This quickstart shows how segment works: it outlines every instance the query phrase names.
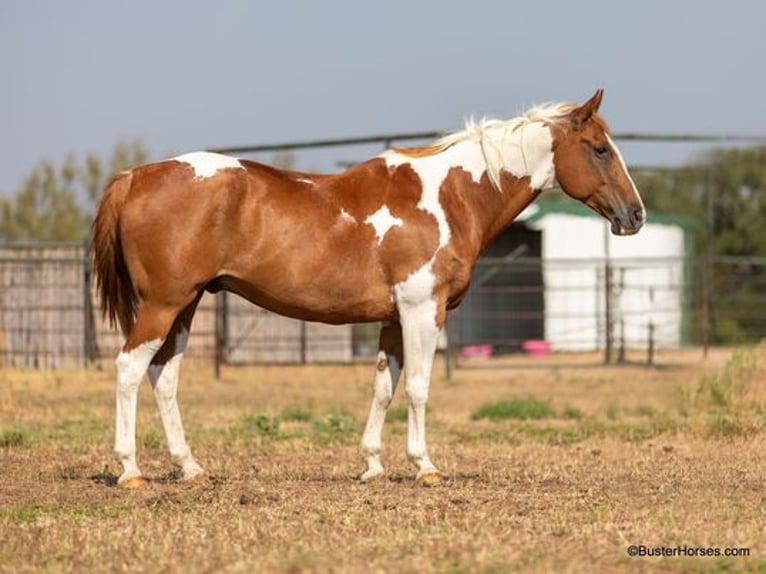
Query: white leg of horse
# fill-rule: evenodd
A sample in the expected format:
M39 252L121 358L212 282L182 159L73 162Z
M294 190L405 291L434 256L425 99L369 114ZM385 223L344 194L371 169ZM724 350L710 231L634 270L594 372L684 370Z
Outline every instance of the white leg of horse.
M143 377L153 357L162 346L164 340L156 339L141 344L127 352L123 351L118 356L115 362L117 370L115 445L114 449L117 460L122 464L123 471L118 480L118 484L128 488L140 486L142 482L141 473L136 462L136 422L138 390Z
M151 364L148 369L148 374L153 387L155 397L170 453L174 464L181 468L182 480L190 480L203 475L203 470L193 457L189 446L186 440L177 400L177 390L179 378L181 360L188 341L189 331L185 326L181 325L175 333L173 356L163 364Z
M431 461L427 453L425 420L431 373L439 332L435 319L436 311L436 304L432 299L408 310L400 309L404 349L406 384L406 392L408 400L408 425L407 456L418 468L416 479L425 484L434 484L440 480L441 474Z
M380 460L382 434L386 413L394 394L400 377L402 364L402 348L401 327L397 324L389 324L382 327L380 335L376 371L373 382L373 397L367 421L361 443L361 450L367 458L367 469L359 478L364 482L384 474L384 469Z

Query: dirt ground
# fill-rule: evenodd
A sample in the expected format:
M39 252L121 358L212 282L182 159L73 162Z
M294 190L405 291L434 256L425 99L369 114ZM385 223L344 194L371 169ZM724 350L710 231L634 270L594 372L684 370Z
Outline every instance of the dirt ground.
M208 365L185 365L179 401L193 452L207 472L205 479L189 484L176 481L148 384L141 388L138 426L139 464L150 482L142 490L126 491L115 486L118 469L112 458L114 392L112 368L66 372L0 371L0 572L656 572L766 572L766 345L740 350L714 350L706 360L699 349L658 356L658 366L598 366L596 356L563 356L541 361L519 358L468 363L447 382L437 364L429 403L428 426L431 457L449 478L434 488L418 486L404 452L406 427L403 389L399 389L384 432L385 478L363 485L354 478L364 467L357 446L369 404L372 365L229 367L216 382ZM543 404L542 414L520 409Z

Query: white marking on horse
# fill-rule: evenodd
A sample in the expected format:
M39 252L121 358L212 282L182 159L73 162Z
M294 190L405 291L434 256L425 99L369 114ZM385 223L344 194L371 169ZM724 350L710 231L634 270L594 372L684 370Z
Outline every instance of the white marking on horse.
M195 172L195 178L200 179L214 176L219 170L226 169L245 169L238 159L225 155L202 151L204 152L191 152L171 159L173 160L191 165Z
M414 306L433 298L433 293L436 280L433 270L433 258L425 264L413 272L403 281L394 285L393 289L397 304L398 306L405 305ZM435 316L431 320L435 320Z
M301 176L294 176L293 179L295 182L300 183L306 184L312 186L316 183L312 180L308 178Z
M366 218L365 223L373 226L379 245L381 244L387 232L393 227L403 225L403 220L392 215L389 209L385 204L374 213Z
M341 212L339 218L340 222L354 223L358 223L355 217L349 213L344 209L341 209Z
M433 216L436 220L439 232L439 248L443 247L448 244L451 236L451 230L447 221L445 212L439 201L439 195L440 189L449 172L453 168L461 168L471 174L472 180L478 183L486 169L486 165L479 147L476 142L464 141L455 144L441 152L430 156L418 157L411 157L393 150L386 152L382 156L385 160L388 167L397 167L401 165L409 164L420 179L422 190L421 197L417 207Z
M642 209L642 219L645 220L646 218L646 211L642 200L637 189L633 180L628 170L622 155L619 149L608 134L606 134L606 138L615 154L623 170L627 176L632 186L633 190L641 205Z

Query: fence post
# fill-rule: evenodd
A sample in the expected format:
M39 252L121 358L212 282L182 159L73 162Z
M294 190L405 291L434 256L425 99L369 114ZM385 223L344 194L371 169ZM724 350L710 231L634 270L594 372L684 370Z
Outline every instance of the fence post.
M300 322L299 344L300 364L307 364L307 324L305 320Z
M100 354L99 351L96 336L96 330L92 294L92 271L91 246L89 242L86 242L83 247L83 257L82 261L83 277L83 357L84 367L96 360Z
M605 337L604 364L610 364L612 361L614 341L613 292L613 268L611 262L607 259L605 266Z
M459 323L459 312L456 308L448 314L446 326L446 347L444 351L445 371L445 378L447 382L452 382L453 369L456 365L456 350L458 345Z

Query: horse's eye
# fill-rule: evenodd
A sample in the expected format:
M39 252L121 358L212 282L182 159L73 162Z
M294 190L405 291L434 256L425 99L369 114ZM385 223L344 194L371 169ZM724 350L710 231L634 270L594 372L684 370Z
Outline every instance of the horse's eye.
M598 146L594 148L594 152L597 157L602 158L606 157L609 151L608 147L601 145L603 146Z

